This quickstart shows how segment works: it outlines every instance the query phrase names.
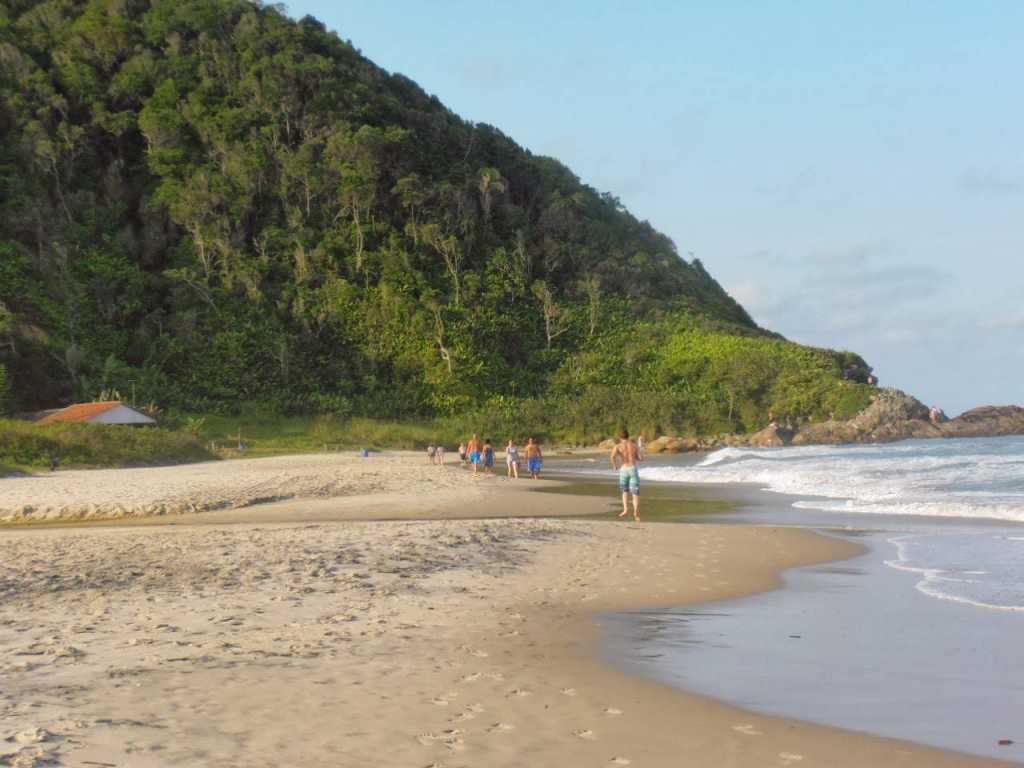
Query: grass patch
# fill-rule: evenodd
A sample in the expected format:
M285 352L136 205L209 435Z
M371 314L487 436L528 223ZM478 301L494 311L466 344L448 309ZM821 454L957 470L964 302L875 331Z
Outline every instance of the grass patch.
M194 432L204 445L212 444L218 452L234 456L241 444L243 454L255 457L295 453L366 449L377 450L386 448L408 450L419 449L434 441L442 441L453 446L466 437L455 428L427 421L417 423L384 421L362 418L343 419L330 416L294 416L288 417L259 413L244 413L238 416L190 417Z
M209 460L215 458L194 435L158 427L136 427L90 424L57 424L42 426L22 421L0 420L0 471L35 471L49 469L55 456L62 468L123 467L171 464Z
M420 450L430 443L440 442L452 449L476 432L483 439L492 439L497 448L502 448L509 437L513 436L523 444L531 433L520 425L498 423L500 419L477 418L472 416L453 418L436 417L412 421L381 420L362 417L343 418L334 416L282 416L263 411L244 409L238 416L172 414L165 420L179 429L191 432L205 445L224 455L233 456L239 453L255 457L295 453L368 449Z

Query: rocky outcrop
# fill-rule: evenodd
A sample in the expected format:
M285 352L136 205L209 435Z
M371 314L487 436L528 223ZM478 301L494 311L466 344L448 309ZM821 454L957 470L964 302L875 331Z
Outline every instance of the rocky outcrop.
M953 419L946 419L911 396L898 390L882 390L869 407L848 421L830 421L804 426L793 436L792 444L796 445L892 442L905 439L974 437L1024 434L1024 408L1013 406L996 407L990 406L975 409Z
M792 441L793 435L792 431L779 426L777 424L773 424L751 435L747 436L745 443L753 447L779 447L787 445Z
M844 421L833 420L805 426L794 435L791 444L798 445L890 442L910 438L941 437L941 428L932 422L930 409L915 398L897 389L881 390L869 406L852 419Z
M647 453L652 454L715 450L724 446L779 447L790 445L808 445L893 442L906 439L947 438L1024 435L1024 408L1017 406L985 406L968 411L953 419L948 419L939 412L930 409L915 398L899 390L887 389L880 391L871 404L850 420L834 420L806 425L795 431L775 424L749 435L728 435L706 438L686 438L662 436L648 444ZM610 447L615 443L610 440L600 445Z
M1013 435L1024 434L1024 407L1012 406L984 406L970 410L939 425L943 437L972 437Z
M646 450L648 454L690 452L700 450L701 441L694 438L675 437L667 436L661 436L647 444Z

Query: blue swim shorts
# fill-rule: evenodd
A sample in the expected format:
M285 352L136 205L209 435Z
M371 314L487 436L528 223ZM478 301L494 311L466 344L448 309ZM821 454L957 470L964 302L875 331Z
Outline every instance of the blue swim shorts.
M640 492L639 483L639 474L638 467L634 466L626 467L624 466L619 469L619 484L620 492L628 492L634 496L638 496Z
M469 459L471 463L476 464L480 463L481 456L479 451L473 451L469 453Z
M535 457L528 459L528 469L531 473L540 471L542 467L542 463L541 459Z

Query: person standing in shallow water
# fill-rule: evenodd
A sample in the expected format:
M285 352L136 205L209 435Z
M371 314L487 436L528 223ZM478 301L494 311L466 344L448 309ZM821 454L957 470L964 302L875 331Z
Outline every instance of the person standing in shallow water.
M629 437L628 430L622 429L619 434L619 440L613 448L610 457L612 465L619 473L619 486L622 497L623 510L618 517L626 517L629 512L629 498L632 497L633 513L634 520L639 522L640 494L638 464L640 459L637 446Z

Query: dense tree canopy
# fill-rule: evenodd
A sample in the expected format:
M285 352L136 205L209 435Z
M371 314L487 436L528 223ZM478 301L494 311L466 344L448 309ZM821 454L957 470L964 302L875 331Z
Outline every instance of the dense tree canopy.
M671 240L626 212L617 199L588 187L555 159L531 155L494 127L464 121L405 77L384 72L314 19L290 20L279 9L238 0L4 0L0 12L0 346L17 406L30 409L134 385L140 398L195 410L228 410L255 401L277 411L419 414L467 411L497 398L542 398L588 386L564 372L601 349L624 366L628 349L606 343L637 323L666 323L680 334L702 334L712 322L719 337L765 337L699 263L681 260ZM845 362L828 352L823 369L835 380Z

